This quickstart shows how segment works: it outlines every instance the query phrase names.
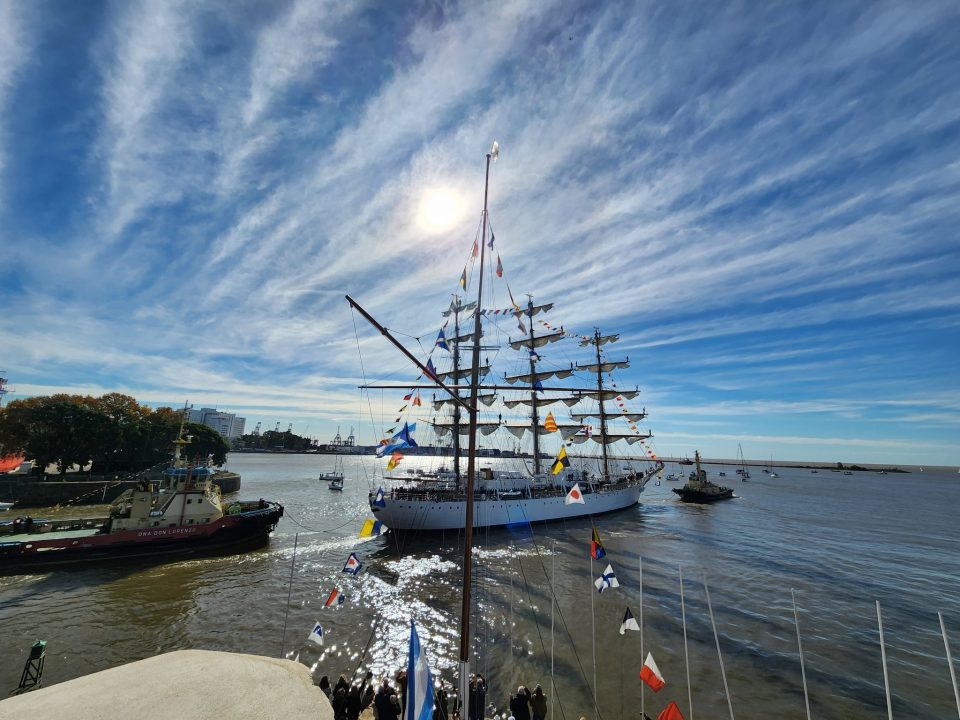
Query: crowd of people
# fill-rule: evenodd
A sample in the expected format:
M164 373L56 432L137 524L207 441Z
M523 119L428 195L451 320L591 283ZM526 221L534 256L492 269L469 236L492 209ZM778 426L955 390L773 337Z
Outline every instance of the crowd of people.
M330 701L334 714L334 720L358 720L361 713L368 708L372 707L375 720L401 720L406 702L407 675L405 670L400 670L395 674L392 684L388 678L383 678L378 685L374 680L372 671L368 671L361 683L350 683L343 674L332 687L327 676L320 678L319 686ZM545 720L548 706L547 697L539 683L532 692L524 686L519 686L516 694L509 697L509 715L505 712L498 720ZM449 720L462 718L460 704L452 687L442 680L435 686L433 720ZM472 674L470 678L466 720L485 720L487 684L482 674Z

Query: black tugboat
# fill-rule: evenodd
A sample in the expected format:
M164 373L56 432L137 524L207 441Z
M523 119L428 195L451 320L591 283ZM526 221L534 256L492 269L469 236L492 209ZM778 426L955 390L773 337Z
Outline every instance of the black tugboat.
M701 469L699 451L695 453L695 468L690 474L687 483L681 488L675 488L671 490L678 495L683 502L698 503L706 503L733 498L733 489L710 482L707 478L706 471Z
M10 522L0 523L0 575L40 571L76 565L134 559L172 559L192 555L221 555L248 550L263 545L283 514L282 505L264 500L221 503L220 491L211 480L216 472L205 464L187 463L181 459L181 446L188 444L181 426L173 463L165 472L161 485L144 480L136 490L128 490L112 503L108 517L46 520L19 517Z

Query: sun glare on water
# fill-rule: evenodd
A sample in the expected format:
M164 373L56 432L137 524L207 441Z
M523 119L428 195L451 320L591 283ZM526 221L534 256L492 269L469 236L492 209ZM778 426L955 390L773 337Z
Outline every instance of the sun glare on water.
M462 216L464 211L464 203L458 194L449 188L433 188L424 193L420 202L417 219L418 226L423 230L430 233L440 233L452 229Z

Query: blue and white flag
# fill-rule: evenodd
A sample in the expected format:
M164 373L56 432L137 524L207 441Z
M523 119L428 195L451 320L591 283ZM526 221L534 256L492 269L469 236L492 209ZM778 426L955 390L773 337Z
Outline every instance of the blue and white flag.
M432 678L425 654L424 654L413 622L411 619L411 630L407 676L407 707L404 716L404 720L431 720L434 706L434 690Z
M362 564L357 557L355 553L351 553L342 570L344 572L355 575L359 573L362 567Z
M442 349L449 351L449 347L446 341L445 336L445 331L442 327L439 332L438 336L435 342L435 347L439 347Z
M385 444L380 445L376 451L376 456L381 457L392 454L394 451L412 447L417 447L417 444L413 437L416 427L416 423L409 424L405 422L403 429L397 433Z
M386 507L384 492L382 487L379 487L372 504L375 507L379 507L383 508Z
M614 588L619 587L619 583L610 564L609 563L603 573L594 583L600 593L609 588Z
M323 643L324 632L320 624L316 623L307 639L316 643L323 646L324 642Z

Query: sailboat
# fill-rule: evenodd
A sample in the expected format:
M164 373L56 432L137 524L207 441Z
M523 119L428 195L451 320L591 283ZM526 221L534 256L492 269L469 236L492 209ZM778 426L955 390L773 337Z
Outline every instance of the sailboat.
M413 360L422 373L415 383L397 386L373 385L408 390L407 398L425 389L437 393L424 408L435 416L409 418L400 434L382 439L386 458L412 444L409 430L418 423L452 443L452 467L445 473L416 475L368 497L377 519L398 532L497 526L596 515L635 506L647 482L663 468L645 444L652 435L636 426L647 414L626 407L640 392L618 388L610 379L614 371L629 367L629 359L608 359L605 348L619 340L619 334L605 334L596 328L588 335L576 334L546 320L555 304L534 302L530 295L524 308L517 304L504 280L495 296L511 298L511 307L491 307L493 293L484 294L484 280L495 283L504 274L498 253L495 272L484 278L485 251L493 249L494 235L489 231L486 189L481 234L470 256L480 259L476 299L469 301L458 293L437 318L441 330L427 360L416 359L348 295L351 305ZM512 451L516 439L531 443L530 459L502 460L497 467L477 467L478 433ZM645 448L646 469L633 469L614 457L612 446L617 443ZM553 359L569 353L589 356L563 365ZM495 381L487 382L496 369L490 355L498 360L504 373ZM585 446L600 447L597 455L572 454ZM466 267L460 280L460 289L468 289ZM576 502L567 502L567 495L576 488ZM466 475L461 466L466 455ZM481 347L489 357L481 359ZM462 437L469 445L465 454Z
M413 355L348 294L348 303L403 353L422 372L410 394L422 387L443 393L434 399L433 410L450 410L450 417L428 421L439 433L450 433L453 452L452 476L419 479L369 494L369 505L379 520L392 530L464 529L463 588L460 635L459 694L462 699L469 695L472 562L473 528L594 515L635 506L647 482L663 470L663 463L647 448L647 469L619 471L608 446L619 441L642 444L652 436L636 428L647 413L627 410L626 402L636 397L640 390L622 391L603 376L628 366L629 360L606 359L603 347L620 339L618 334L604 335L596 328L591 335L577 335L535 319L552 309L553 303L535 305L531 296L521 309L506 286L511 308L501 309L484 305L484 271L487 247L493 252L494 236L488 222L488 194L491 161L497 158L500 146L495 142L487 155L481 232L471 255L479 260L476 302L455 295L433 350L446 348L450 370L438 371L429 357L425 362ZM490 437L502 430L532 441L531 465L514 472L478 467L478 435ZM500 333L484 334L484 320L489 331L497 328L498 321L506 321L521 329L521 337L507 340L510 349L519 352L522 364L505 374L502 383L480 383L492 370L490 362L481 363L482 337L496 338ZM538 349L561 342L592 350L591 360L562 367L548 364L548 354ZM381 456L390 456L394 468L402 450L416 444L409 422L400 432L381 441ZM590 442L600 444L601 456L592 460L567 456L566 448ZM541 409L560 403L569 408L592 402L592 406L569 412L571 422L557 421L550 410L544 418ZM546 465L540 435L560 446L554 462ZM492 408L495 402L500 409L495 420L480 419L480 404ZM467 438L466 473L461 469L463 434ZM468 286L466 267L459 283L464 292ZM599 433L584 421L593 418L599 420ZM462 367L460 350L469 351L469 361ZM573 387L553 382L574 377ZM502 265L497 255L496 277L503 277ZM445 332L452 320L452 339L448 340ZM538 332L538 323L549 331Z
M319 475L319 481L328 483L328 489L335 491L342 491L345 476L343 469L343 457L337 456L335 462L334 469L331 471L324 472Z
M746 466L742 451L742 447L738 443L738 452L737 459L739 467L735 472L741 477L741 481L745 482L749 481L750 474Z

